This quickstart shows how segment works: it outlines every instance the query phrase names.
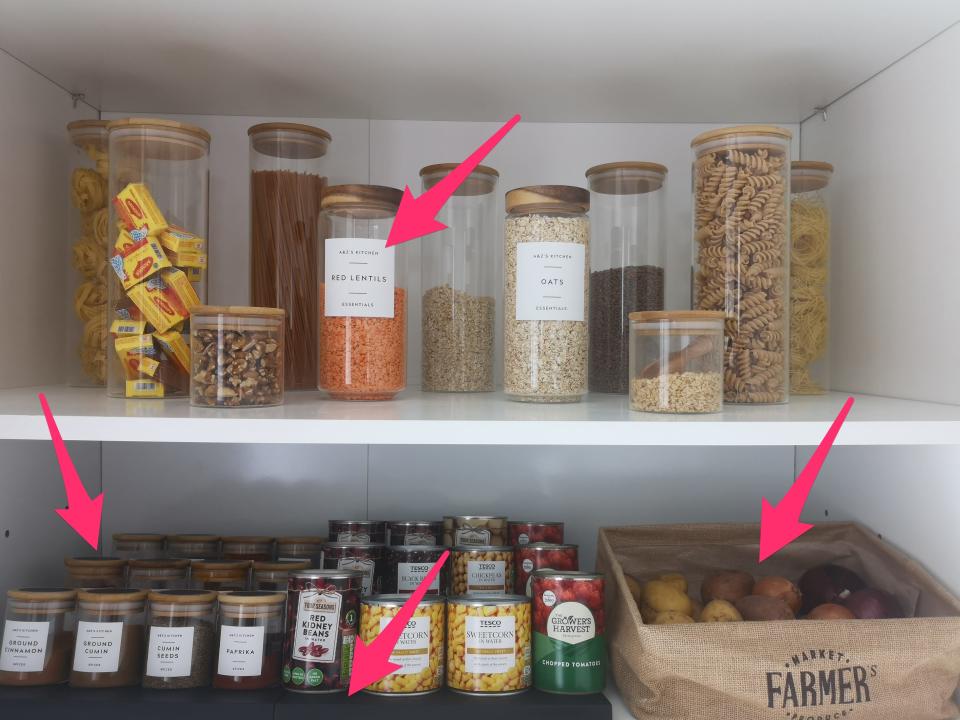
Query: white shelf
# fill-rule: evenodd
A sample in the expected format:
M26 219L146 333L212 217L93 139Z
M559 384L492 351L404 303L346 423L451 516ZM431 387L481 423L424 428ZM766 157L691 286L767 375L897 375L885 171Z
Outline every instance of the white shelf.
M509 402L500 392L469 395L432 394L410 389L391 402L355 403L328 401L318 392L287 393L287 404L276 408L221 410L191 407L185 399L163 401L110 399L99 389L52 387L0 391L0 439L49 439L36 394L45 391L64 439L84 441L418 445L752 446L817 445L846 398L838 392L815 398L797 398L785 406L728 406L723 414L688 416L631 413L624 396L590 395L582 404L542 405ZM860 396L836 442L841 445L960 445L960 407L872 396Z

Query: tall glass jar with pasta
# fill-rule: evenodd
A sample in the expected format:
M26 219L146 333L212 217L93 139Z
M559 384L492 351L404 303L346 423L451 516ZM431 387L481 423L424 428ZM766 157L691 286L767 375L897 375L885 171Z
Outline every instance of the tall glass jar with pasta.
M755 125L718 129L701 134L690 143L693 150L694 255L693 306L700 310L724 311L724 401L732 403L784 403L789 398L789 306L790 218L789 213L791 132L780 127Z
M112 269L108 283L109 326L108 351L108 394L116 397L139 398L185 397L189 390L190 365L189 322L191 310L206 299L210 134L198 127L166 119L131 118L112 121L107 125L110 157L109 196L111 201L108 258Z
M276 122L252 126L248 131L250 146L251 238L250 281L252 305L286 310L284 373L284 385L287 390L315 389L317 370L317 322L319 277L323 269L323 259L318 257L320 200L326 181L322 168L332 135L320 128L303 124Z
M794 161L791 166L791 240L790 287L791 308L790 331L790 393L801 395L824 394L830 387L828 348L829 336L829 287L830 219L827 188L833 173L833 165L820 161Z

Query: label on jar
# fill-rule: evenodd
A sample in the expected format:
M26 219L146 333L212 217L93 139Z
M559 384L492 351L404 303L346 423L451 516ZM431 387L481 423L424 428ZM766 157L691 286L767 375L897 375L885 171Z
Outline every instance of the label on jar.
M264 626L251 626L243 627L223 625L221 629L217 670L218 675L230 677L248 677L261 675L264 643Z
M366 596L373 593L373 588L375 565L375 561L368 558L340 558L338 561L338 569L357 570L363 572L362 585L362 595Z
M456 529L455 540L455 545L460 545L483 546L491 544L491 534L489 530L484 528L474 528L467 526Z
M506 562L501 560L493 561L487 560L477 561L467 560L467 592L476 593L505 594L506 573L505 568Z
M0 671L16 672L20 673L39 672L43 671L50 623L43 621L39 622L7 620L5 624L0 655Z
M146 676L164 678L185 677L191 675L191 670L194 630L194 627L164 627L152 626L150 630L146 668Z
M113 673L118 671L123 630L123 622L110 622L104 623L84 621L78 623L73 666L73 671L91 673Z
M340 613L342 598L340 593L311 590L307 590L300 593L292 653L292 659L307 662L335 662L337 658L337 650L340 628Z
M430 617L413 617L407 624L389 658L390 662L400 665L402 667L393 673L399 675L416 674L426 670L429 666L430 632ZM384 630L393 618L380 617L380 633Z
M398 593L414 592L432 568L432 563L423 563L415 562L413 563L401 562L398 565ZM439 593L439 573L437 573L429 587L428 592Z
M395 248L384 248L385 242L381 239L351 238L328 238L325 243L324 313L325 317L371 317L394 318L395 261Z
M585 246L577 243L553 242L531 242L517 244L516 283L516 321L584 321L584 300Z
M502 616L480 617L467 616L465 628L465 668L468 673L501 674L509 671L516 666L515 648L516 634L516 618L512 616Z

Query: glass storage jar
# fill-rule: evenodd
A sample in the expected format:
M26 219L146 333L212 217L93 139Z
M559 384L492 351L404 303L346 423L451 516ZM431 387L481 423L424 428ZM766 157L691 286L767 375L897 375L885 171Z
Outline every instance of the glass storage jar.
M791 131L779 127L755 125L710 130L693 139L693 187L694 243L693 308L725 312L724 401L735 403L782 403L788 401L789 376L789 181Z
M220 606L213 686L218 689L241 690L253 690L275 687L280 683L284 634L284 607L286 592L247 591L221 593L219 597Z
M721 411L723 402L723 373L724 313L717 311L663 311L630 313L630 375L631 379L630 406L635 411L670 413L709 413Z
M217 593L211 591L191 590L152 591L148 597L147 646L146 659L142 684L144 688L161 689L183 689L205 687L210 685L215 631Z
M335 400L389 400L406 386L406 322L408 302L402 262L396 247L384 247L403 193L398 189L372 185L340 185L327 188L322 201L322 218L327 235L322 246L323 284L320 290L319 372L317 385Z
M315 568L322 567L323 551L323 546L327 541L327 537L315 536L290 536L277 538L277 559L282 560L296 560L305 559L310 561L310 567Z
M62 588L24 588L8 591L0 657L0 686L31 686L61 684L67 681L73 652L76 621L76 590Z
M284 333L284 311L280 309L257 307L200 305L194 308L191 320L191 404L204 407L262 407L282 404L284 398L283 359L285 346Z
M97 688L126 687L140 684L144 657L144 629L146 593L142 591L105 588L78 591L78 618L75 648L69 682L72 687Z
M510 400L545 403L578 402L587 390L588 305L590 224L587 216L590 200L588 191L577 187L551 185L520 188L507 192L504 244L505 285L504 290L504 392Z
M129 560L137 558L163 558L166 536L158 534L115 533L112 537L114 555L119 558Z
M664 306L665 278L665 194L663 188L668 168L656 163L627 161L598 165L585 171L590 191L590 217L591 221L588 386L591 392L626 394L628 387L628 356L629 314L635 311L662 310Z
M480 165L458 186L435 218L448 227L421 240L422 334L422 390L441 392L467 392L490 391L494 389L495 286L496 276L495 238L498 230L495 192L499 175L495 169ZM458 165L454 163L430 165L421 169L422 191L427 192L446 178Z
M186 559L162 558L144 558L129 561L128 567L127 588L142 590L170 590L183 589L188 586L188 577L190 561Z
M274 558L274 538L266 536L223 536L221 540L221 557L226 560L268 561Z
M321 198L326 182L322 169L331 138L329 132L310 125L276 122L255 125L249 128L250 155L251 231L250 284L252 305L284 309L286 313L284 320L286 353L284 360L284 380L287 390L315 389L317 374L317 334L319 277L322 277L323 258L318 256L320 233L319 215Z
M299 571L309 569L311 565L311 560L280 560L276 561L253 561L253 574L252 589L260 591L286 591L290 574Z
M150 398L186 396L189 390L190 361L186 326L192 309L206 299L206 289L210 134L200 128L167 119L129 118L108 123L110 166L109 195L111 201L108 256L112 269L108 282L110 337L108 341L108 393L113 397Z
M181 534L167 536L167 555L172 558L182 558L190 560L217 559L220 554L220 537L216 535L200 534Z
M192 562L190 573L190 589L196 589L222 591L248 590L251 561L221 560L199 560Z
M790 392L799 395L824 394L830 387L828 347L829 337L829 314L830 211L827 188L834 170L831 164L818 161L796 161L791 164L791 186L790 333Z
M75 386L103 386L106 378L107 342L107 274L110 270L107 262L109 218L107 131L107 120L77 120L66 125L73 150L69 157L69 205L67 235L69 258L65 280L68 303L64 336L67 361L67 384Z
M126 577L127 561L119 558L109 557L77 557L75 558L65 558L64 563L66 567L66 585L71 588L114 588L121 589L126 586Z

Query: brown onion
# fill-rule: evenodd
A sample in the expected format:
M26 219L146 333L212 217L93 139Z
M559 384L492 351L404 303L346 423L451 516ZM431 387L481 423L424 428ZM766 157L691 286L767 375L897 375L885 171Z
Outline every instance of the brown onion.
M794 614L800 611L802 603L801 591L787 578L776 576L766 576L757 581L753 589L753 594L781 599L788 605Z

